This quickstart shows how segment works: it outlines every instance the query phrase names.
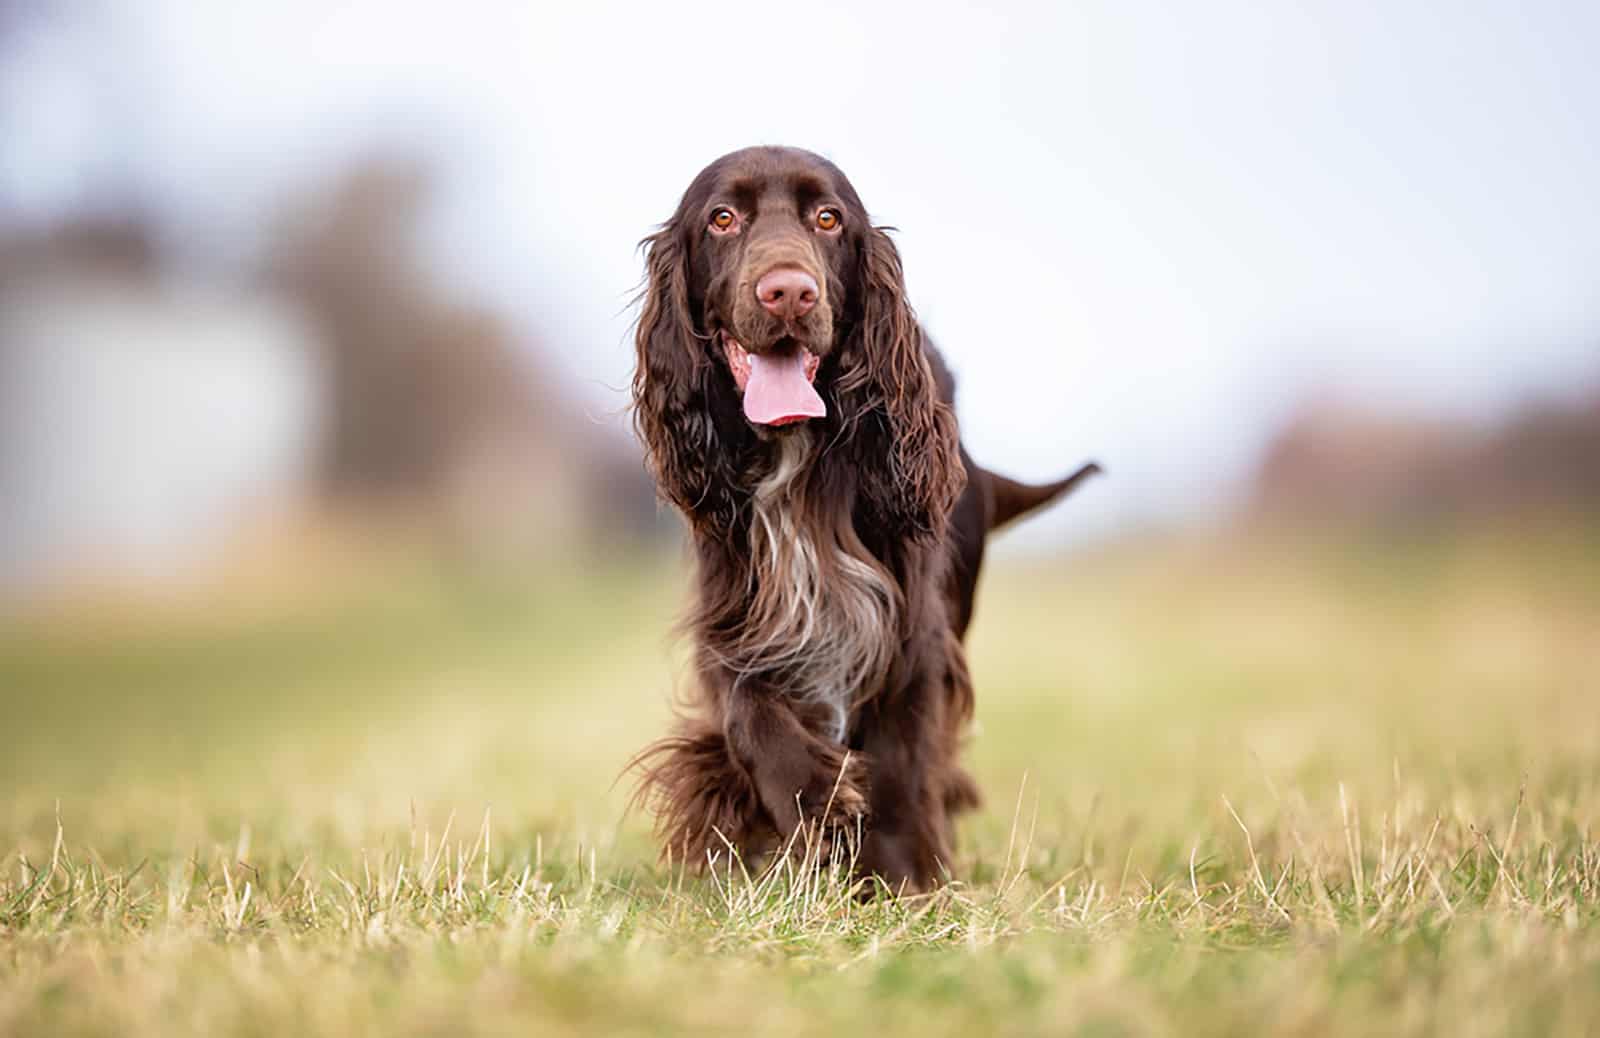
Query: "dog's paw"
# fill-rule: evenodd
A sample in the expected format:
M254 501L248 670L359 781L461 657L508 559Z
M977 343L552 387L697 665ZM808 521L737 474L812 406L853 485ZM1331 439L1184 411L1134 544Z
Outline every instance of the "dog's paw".
M817 780L813 782L814 789L808 799L812 800L811 813L826 824L852 826L868 814L869 806L867 791L867 766L863 756L842 748L829 747L819 754Z
M834 863L844 864L852 861L861 844L869 811L869 801L866 786L867 769L863 757L840 748L830 748L818 755L813 780L799 797L800 827L792 843L792 851L802 858L824 866Z

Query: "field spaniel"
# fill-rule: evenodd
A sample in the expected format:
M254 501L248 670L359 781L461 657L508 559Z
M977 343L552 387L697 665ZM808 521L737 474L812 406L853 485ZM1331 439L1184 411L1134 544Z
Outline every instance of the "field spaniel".
M953 406L953 382L906 301L898 252L839 169L818 155L792 148L756 147L723 156L696 176L669 222L644 242L648 271L636 341L635 418L661 493L688 520L696 563L694 606L685 624L693 639L695 677L677 732L640 754L641 788L672 854L697 863L730 845L748 859L785 847L806 824L830 840L848 836L860 874L878 876L893 889L927 889L950 865L953 814L978 804L978 788L956 759L974 701L963 646L987 532L1062 494L1098 469L1091 464L1057 483L1030 487L979 469L961 448Z

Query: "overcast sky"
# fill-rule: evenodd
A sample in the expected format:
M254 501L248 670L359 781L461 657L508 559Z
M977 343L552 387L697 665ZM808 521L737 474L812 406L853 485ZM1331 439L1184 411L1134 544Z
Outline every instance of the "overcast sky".
M1490 416L1533 391L1559 390L1600 374L1600 131L1600 3L1315 3L784 4L218 3L147 2L81 7L20 34L0 68L0 217L39 221L86 204L122 200L152 207L191 256L244 255L270 206L372 148L413 149L438 159L442 176L428 256L464 292L504 308L547 339L602 418L616 421L631 364L626 303L641 271L634 243L669 214L693 173L718 154L752 143L787 143L822 151L846 170L878 221L897 225L913 302L960 376L963 433L980 462L1039 478L1097 456L1113 475L1033 533L1041 539L1203 511L1239 482L1274 424L1304 395L1331 386L1359 399Z

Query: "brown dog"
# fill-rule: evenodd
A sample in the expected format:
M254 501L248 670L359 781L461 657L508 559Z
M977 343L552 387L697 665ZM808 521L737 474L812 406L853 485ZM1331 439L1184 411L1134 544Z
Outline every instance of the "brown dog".
M697 564L695 605L686 622L695 642L696 685L680 732L642 753L643 785L670 848L696 862L727 841L748 856L767 852L811 821L828 833L863 831L857 866L897 887L926 888L949 866L954 812L978 803L976 785L957 763L960 735L974 708L963 646L987 532L1061 495L1099 469L1091 463L1062 481L1034 488L974 466L959 445L951 379L906 302L898 253L834 164L802 150L761 146L721 157L696 176L669 223L646 241L648 269L633 388L638 429L662 494L689 522Z

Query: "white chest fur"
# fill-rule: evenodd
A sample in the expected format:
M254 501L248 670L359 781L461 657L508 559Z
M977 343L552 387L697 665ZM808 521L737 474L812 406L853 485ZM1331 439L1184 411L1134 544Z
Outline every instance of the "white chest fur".
M751 609L737 647L736 669L747 674L761 673L796 700L825 706L832 719L832 739L844 742L853 706L874 692L891 659L896 621L896 597L890 577L855 544L855 553L846 546L855 537L835 527L822 528L798 521L811 444L805 429L784 436L775 468L756 488L750 532L752 563Z

